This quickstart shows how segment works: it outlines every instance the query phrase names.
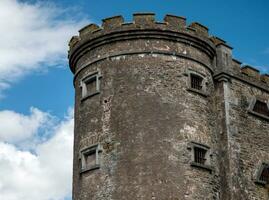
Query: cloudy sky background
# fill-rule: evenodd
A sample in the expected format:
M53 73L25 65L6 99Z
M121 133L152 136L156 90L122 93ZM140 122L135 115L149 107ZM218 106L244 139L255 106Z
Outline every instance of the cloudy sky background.
M157 12L157 20L161 21L164 15L168 13L187 17L188 22L197 21L209 27L211 33L225 39L234 49L234 57L246 64L252 65L258 68L264 73L269 72L269 28L268 24L269 14L269 4L267 0L258 0L254 1L240 0L236 1L228 0L224 2L212 0L207 0L198 2L189 0L157 0L153 1L133 0L40 0L0 0L0 33L1 37L0 56L0 200L71 200L73 124L73 107L74 93L72 83L72 75L69 70L67 60L68 40L82 27L91 22L101 23L101 19L111 16L121 14L125 17L126 21L132 21L131 13L144 11Z

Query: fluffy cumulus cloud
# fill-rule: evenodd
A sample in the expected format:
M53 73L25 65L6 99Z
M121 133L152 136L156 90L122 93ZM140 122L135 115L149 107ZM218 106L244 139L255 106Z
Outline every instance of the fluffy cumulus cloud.
M30 115L25 115L17 113L13 111L7 110L0 111L0 141L10 142L14 143L18 143L32 137L40 128L44 127L53 121L52 117L49 113L45 113L36 108L31 108L30 111Z
M46 66L52 66L59 65L66 61L67 51L67 42L71 36L77 33L77 30L87 23L85 20L78 20L68 15L68 9L60 9L50 4L40 4L42 3L31 4L15 0L0 0L0 33L1 37L0 60L0 91L10 86L11 83L26 74L35 70L39 70L42 64L42 69Z
M27 115L8 110L4 110L0 111L0 200L62 200L70 197L71 193L73 130L73 115L71 111L66 118L60 120L48 113L32 107ZM68 41L72 35L76 34L79 28L88 23L86 20L77 19L67 13L71 13L68 8L62 9L51 4L43 3L48 1L34 1L38 3L29 3L29 1L11 0L0 0L0 32L1 36L0 59L0 98L3 90L11 86L13 82L18 80L25 75L34 71L45 70L49 67L62 65L66 63Z
M34 149L28 150L26 149L22 150L11 141L17 141L17 135L20 135L20 140L25 139L32 140L32 144L36 141L34 136L41 130L45 122L49 122L53 119L50 115L35 108L32 108L29 116L22 115L11 111L4 111L0 112L1 118L5 115L10 118L11 123L7 123L5 126L0 128L0 133L2 137L0 141L0 199L7 200L19 200L23 199L32 200L61 200L71 195L71 185L72 181L71 177L72 171L72 156L73 134L73 116L72 112L63 120L56 123L46 123L52 125L45 128L48 129L52 132L51 137L44 141L37 143ZM13 134L8 137L1 133L11 131Z

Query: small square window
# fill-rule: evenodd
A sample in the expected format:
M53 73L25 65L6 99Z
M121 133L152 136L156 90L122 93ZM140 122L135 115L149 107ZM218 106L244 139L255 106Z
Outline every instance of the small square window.
M191 161L191 166L196 167L202 168L207 170L212 171L212 168L210 164L211 157L210 153L210 149L208 146L201 144L193 142L191 142L189 148L191 151L192 158Z
M81 82L82 94L82 98L80 99L84 100L85 99L93 96L100 93L100 80L101 76L99 72L96 72L92 73L83 78Z
M199 94L205 97L209 96L208 95L207 88L207 83L205 79L205 75L203 75L197 72L191 71L188 72L184 74L188 76L188 81L187 86L188 86L187 90L194 93Z
M80 152L81 168L81 172L83 172L100 168L100 155L99 155L101 152L99 145L94 145L90 147L85 149Z
M85 164L86 165L82 168L91 168L91 167L96 165L96 152L94 151L90 152L86 153L88 154L84 154Z
M257 100L254 106L253 111L261 114L267 116L269 116L269 110L267 104L264 102Z
M252 100L248 109L248 112L256 116L264 119L269 120L269 112L268 103L267 105L266 101L257 99L256 98L252 98L254 99Z
M207 150L203 149L204 148L194 147L194 162L200 164L204 165L206 161L206 156L205 158Z
M269 183L269 168L264 168L262 172L259 180L264 182Z
M193 74L189 75L191 76L191 88L198 90L202 90L202 86L203 78L200 76Z
M258 184L260 184L264 185L269 184L269 165L265 163L261 163L263 164L261 165L259 170L257 174L256 181L254 181Z

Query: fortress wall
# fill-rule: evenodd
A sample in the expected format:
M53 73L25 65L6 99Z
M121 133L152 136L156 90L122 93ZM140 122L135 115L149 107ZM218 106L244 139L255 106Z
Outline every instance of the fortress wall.
M267 189L260 185L254 184L257 178L257 174L262 162L268 162L269 158L268 152L269 150L269 128L268 119L251 114L251 106L255 98L266 101L268 104L269 93L237 80L233 80L229 85L228 100L229 108L228 112L230 120L229 125L229 137L228 141L229 145L229 153L231 158L230 163L230 172L232 179L231 181L233 190L232 191L232 199L259 199L264 200L268 198L268 193Z
M268 101L269 87L269 76L261 73L251 66L241 66L241 62L233 59L232 48L222 39L209 35L207 27L196 22L187 25L184 17L166 15L163 22L156 22L153 13L138 13L133 16L133 22L125 22L122 16L111 17L103 20L102 26L91 24L81 29L78 36L74 36L70 41L69 61L71 70L74 74L75 100L75 130L74 153L73 200L95 199L110 200L128 199L189 200L199 199L219 200L266 199L268 194L264 186L258 186L255 182L255 173L263 161L268 162L268 121L256 117L248 112L248 107L254 97ZM194 149L198 147L206 150L205 163L201 165L194 164ZM202 78L199 89L193 89L191 79L196 76ZM87 161L89 153L91 161L91 168L86 170L82 167ZM85 96L85 91L91 92Z

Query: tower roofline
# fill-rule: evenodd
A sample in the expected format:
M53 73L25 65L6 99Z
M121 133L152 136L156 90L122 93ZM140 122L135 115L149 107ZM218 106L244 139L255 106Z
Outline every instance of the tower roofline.
M232 50L233 48L226 41L219 37L210 35L208 27L197 22L193 22L188 25L187 26L185 17L169 14L165 15L162 23L155 20L155 14L150 12L142 13L133 13L133 21L127 23L122 16L118 15L106 18L102 20L102 25L100 26L96 24L90 24L84 27L79 30L79 35L72 37L69 43L69 50L68 54L69 60L69 65L72 72L75 73L75 66L80 57L85 53L101 45L123 40L144 39L162 39L180 42L193 46L205 52L209 57L214 58L217 48L225 48ZM236 66L237 71L242 73L243 76L247 75L252 79L250 80L269 86L269 78L267 74L260 74L258 70L251 66L242 66L242 64L239 60L232 59L231 65ZM215 73L218 74L219 70Z
M79 35L72 37L69 43L69 51L70 67L72 72L74 72L74 66L76 62L74 57L77 57L78 52L84 49L88 46L100 45L101 44L98 39L102 40L103 43L109 40L120 40L133 39L128 36L138 35L144 35L144 38L154 36L154 37L162 35L160 39L164 39L185 40L185 44L188 40L190 45L195 45L202 50L206 51L206 52L210 57L214 57L215 53L215 46L213 42L210 38L207 27L197 22L194 22L189 25L186 25L186 18L169 14L165 16L163 22L159 22L155 21L155 13L134 13L132 22L125 22L123 17L119 15L103 19L101 27L95 24L90 24L86 26L79 30Z

